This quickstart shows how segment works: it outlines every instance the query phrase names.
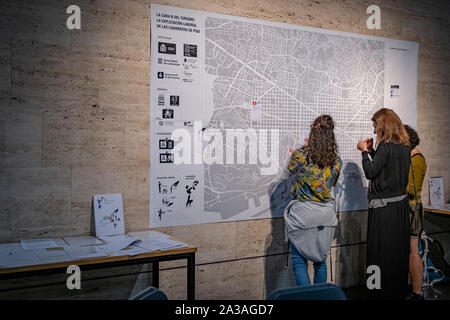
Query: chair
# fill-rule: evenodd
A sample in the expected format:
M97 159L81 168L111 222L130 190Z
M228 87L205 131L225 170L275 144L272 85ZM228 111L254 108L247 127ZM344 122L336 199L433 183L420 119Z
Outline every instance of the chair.
M168 300L166 294L162 291L154 287L149 287L142 291L129 298L129 300Z
M296 287L279 289L275 290L268 295L266 299L269 300L347 300L347 299L343 291L337 286L333 284L329 283L321 283L312 285L300 286Z

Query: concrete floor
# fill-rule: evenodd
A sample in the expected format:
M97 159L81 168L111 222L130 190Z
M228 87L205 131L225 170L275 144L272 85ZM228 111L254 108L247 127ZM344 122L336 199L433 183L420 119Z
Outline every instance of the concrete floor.
M450 300L450 279L436 284L432 287L424 288L425 300ZM348 300L365 300L365 288L361 286L362 287L357 287L342 289L346 295Z

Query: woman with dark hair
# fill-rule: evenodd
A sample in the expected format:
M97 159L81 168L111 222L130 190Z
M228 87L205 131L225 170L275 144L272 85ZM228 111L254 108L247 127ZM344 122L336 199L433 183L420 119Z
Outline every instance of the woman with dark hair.
M310 285L310 279L308 273L307 260L314 261L314 283L322 283L327 281L327 271L326 260L337 223L337 219L334 204L334 200L331 194L332 187L336 185L342 165L342 161L338 155L338 149L334 135L334 123L332 117L328 115L320 115L312 125L307 143L299 149L293 151L287 168L295 176L295 182L290 192L296 197L287 207L284 214L286 229L286 235L290 243L292 258L297 285Z
M423 228L423 224L422 220L423 216L423 209L421 197L422 186L427 168L425 158L417 147L420 142L417 132L409 126L405 124L405 128L408 135L411 149L411 165L409 175L407 190L411 212L414 212L416 205L419 213L417 219L410 219L418 222L412 224L410 232L410 246L409 269L411 280L411 286L412 288L408 295L407 299L412 300L423 300L422 289L423 266L421 258L419 254L418 244Z
M367 235L367 266L377 266L372 270L379 270L379 287L376 278L370 272L368 281L375 286L368 291L369 297L377 299L405 299L408 291L409 244L410 218L408 198L406 192L410 162L410 155L409 138L399 117L392 109L383 108L376 112L372 118L375 133L377 137L377 150L373 150L371 140L359 141L357 147L362 153L362 165L366 178L370 180L368 194L369 205Z

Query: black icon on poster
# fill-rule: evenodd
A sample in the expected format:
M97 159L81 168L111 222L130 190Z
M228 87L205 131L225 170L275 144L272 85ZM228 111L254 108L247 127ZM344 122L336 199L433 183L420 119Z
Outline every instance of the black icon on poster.
M184 56L187 57L197 57L197 45L188 44L184 44Z
M174 182L170 188L170 190L171 194L174 190L176 190L177 187L179 183L179 181L178 179L175 183Z
M164 106L165 104L165 98L163 94L159 94L158 97L158 105L160 106Z
M174 154L170 153L164 153L160 154L160 163L174 163Z
M158 193L161 194L168 194L168 190L169 190L168 186L163 184L159 181L158 182ZM173 183L170 187L170 193L173 193L176 189L179 184L180 181L178 179L177 181Z
M177 95L171 95L170 98L170 106L179 106L179 96Z
M164 79L164 72L158 72L157 75L158 79Z
M165 138L167 139L160 139L159 142L159 149L173 149L174 147L174 140L172 140Z
M174 117L174 110L172 109L163 109L162 112L162 118L167 119L173 119Z
M159 209L158 212L158 216L161 221L161 219L162 215L166 213L167 212L161 209Z
M195 189L195 188L199 182L198 180L194 180L192 186L186 185L186 191L188 195L188 197L186 203L186 208L192 206L193 200L191 197L193 189L194 191Z
M167 199L162 199L162 204L168 207L172 206L172 205L175 203Z
M167 54L171 54L175 55L176 53L176 44L171 43L159 42L158 43L158 52L161 53Z

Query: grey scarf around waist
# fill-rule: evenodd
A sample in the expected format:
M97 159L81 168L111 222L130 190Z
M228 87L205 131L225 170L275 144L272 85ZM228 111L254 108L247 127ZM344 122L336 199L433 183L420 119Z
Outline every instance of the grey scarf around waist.
M338 221L335 211L334 205L334 201L326 202L304 201L292 200L284 211L286 234L286 240L290 240L291 242L300 253L304 257L314 262L320 262L325 260L329 252L334 234Z
M388 203L397 202L402 200L407 197L406 193L405 195L397 196L398 197L385 198L373 199L369 200L368 208L378 208L387 206Z

